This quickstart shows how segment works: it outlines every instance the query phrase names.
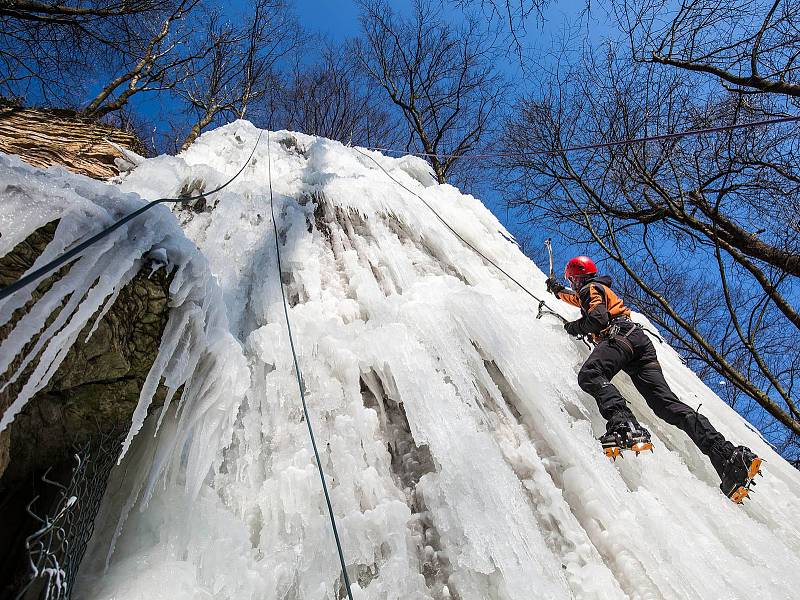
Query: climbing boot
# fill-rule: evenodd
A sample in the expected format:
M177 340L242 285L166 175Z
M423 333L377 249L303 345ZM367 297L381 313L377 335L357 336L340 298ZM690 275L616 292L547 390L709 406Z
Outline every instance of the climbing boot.
M599 439L606 455L614 460L621 455L623 450L632 450L637 456L641 452L648 450L652 451L653 447L649 432L639 424L630 421L626 423L609 430L602 436Z
M762 473L760 469L762 460L758 457L748 448L744 446L737 446L722 466L720 490L734 502L740 504L747 498L752 491L751 486L755 485L754 477Z

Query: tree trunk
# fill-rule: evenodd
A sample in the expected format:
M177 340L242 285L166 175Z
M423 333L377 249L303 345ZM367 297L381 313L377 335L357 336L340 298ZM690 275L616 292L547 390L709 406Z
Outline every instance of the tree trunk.
M203 129L211 123L216 111L212 109L206 112L202 118L196 122L185 139L181 147L181 151L186 150L199 136Z
M80 116L73 111L28 109L7 105L0 105L0 151L18 155L31 165L44 168L53 165L61 165L74 172L100 179L116 176L119 172L113 159L123 156L108 141L138 153L144 153L143 146L134 134Z

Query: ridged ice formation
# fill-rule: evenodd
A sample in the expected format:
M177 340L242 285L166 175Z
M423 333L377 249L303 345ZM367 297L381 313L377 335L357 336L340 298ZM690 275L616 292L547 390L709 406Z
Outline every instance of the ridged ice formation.
M794 598L800 586L800 474L779 458L751 428L683 366L678 355L664 345L657 348L670 383L688 404L698 407L732 440L749 445L768 461L754 500L740 508L721 496L714 470L683 433L654 418L625 376L618 383L641 421L654 433L655 454L610 463L594 439L604 428L593 401L577 387L575 374L587 351L548 316L537 321L533 301L456 239L424 206L355 150L327 140L279 131L269 136L284 281L310 406L357 599L483 599L640 598L645 599ZM232 425L232 437L191 437L182 452L183 462L167 471L146 505L138 491L156 464L168 463L172 448L160 439L181 439L187 422L168 417L153 444L154 419L148 419L110 485L90 557L84 564L80 598L322 599L343 597L339 566L302 413L283 316L269 207L266 135L241 178L209 201L204 211L176 211L187 236L196 243L218 282L230 332L240 344L224 346L225 359L248 367L235 372L212 362L194 370L212 385L226 377L230 391L206 407L194 387L183 394L183 413ZM150 199L188 189L209 189L236 172L254 145L258 131L246 122L238 122L204 135L181 157L161 157L141 163L108 197L131 191ZM373 156L396 178L425 197L458 232L544 298L544 276L521 252L483 204L450 186L436 186L423 161ZM572 308L549 302L567 317L576 316Z

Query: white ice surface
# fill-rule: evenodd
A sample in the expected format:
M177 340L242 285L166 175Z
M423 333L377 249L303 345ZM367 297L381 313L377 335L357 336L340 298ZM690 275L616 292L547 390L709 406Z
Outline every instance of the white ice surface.
M556 318L537 319L532 300L462 244L414 197L353 149L322 139L280 131L269 135L277 220L290 312L310 409L357 599L531 599L589 598L696 599L795 598L800 587L800 474L781 459L665 346L657 346L667 379L681 398L704 413L732 441L749 445L767 461L753 501L737 507L719 493L716 473L683 433L655 418L624 375L616 380L638 417L654 433L655 454L610 463L600 452L595 438L604 429L593 400L578 388L575 375L588 350L566 336ZM187 236L196 243L218 283L228 329L238 343L218 334L181 339L180 361L166 360L167 373L192 373L182 398L147 422L111 482L80 582L79 598L323 599L341 597L338 561L302 413L282 311L269 203L266 134L242 177L209 201L210 212L175 211ZM204 135L181 156L144 160L106 195L117 199L132 191L146 199L172 195L185 186L209 190L235 173L250 153L259 131L247 122L237 122ZM544 274L523 255L494 216L476 199L434 182L424 162L413 158L394 159L371 153L390 173L431 203L457 231L544 299ZM152 477L175 459L175 447L181 459L166 479ZM550 306L571 318L575 310L549 299ZM173 232L176 223L159 214L159 226ZM194 280L186 268L181 286Z
M183 424L170 435L161 435L159 442L164 448L163 462L148 470L146 485L149 492L173 460L190 492L195 494L216 456L216 444L230 441L236 412L250 380L241 345L231 336L221 293L204 257L190 240L186 238L168 207L157 206L91 247L71 263L67 272L18 320L8 337L0 343L0 372L5 372L16 356L22 357L22 364L0 383L4 387L19 380L25 365L34 364L32 374L22 383L21 391L0 418L0 432L7 427L31 397L48 383L85 327L89 326L88 340L122 288L145 264L167 269L173 274L170 290L170 313L156 362L143 387L130 430L123 444L123 458L143 423L159 381L165 384L172 395L183 386L191 395L184 408L173 416ZM0 154L0 255L5 255L37 228L56 219L59 223L54 238L30 270L36 269L89 236L142 206L143 202L139 195L56 168L41 170L31 168L18 159ZM14 311L28 303L37 281L0 302L0 325L8 322ZM24 347L35 339L32 349ZM50 325L47 319L57 312Z

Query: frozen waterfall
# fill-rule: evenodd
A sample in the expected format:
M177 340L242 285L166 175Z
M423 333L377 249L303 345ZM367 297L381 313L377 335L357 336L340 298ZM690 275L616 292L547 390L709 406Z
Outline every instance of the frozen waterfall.
M800 473L780 458L745 421L713 394L668 346L656 345L669 383L686 404L697 407L732 441L749 445L767 461L753 500L739 507L720 494L716 472L682 432L655 418L624 374L617 381L640 421L653 432L655 453L611 463L595 441L604 428L593 399L578 389L576 373L588 351L549 316L537 320L535 303L448 231L422 204L358 152L334 141L279 131L263 137L248 168L202 210L158 209L86 256L63 285L89 292L92 303L76 309L82 320L49 337L53 363L41 368L40 383L88 318L109 300L151 247L163 248L175 273L171 318L152 380L164 375L175 399L132 429L130 448L113 474L74 598L97 600L245 600L319 600L343 598L339 564L297 390L278 283L283 280L310 408L356 599L500 600L563 599L792 599L800 589ZM2 209L3 250L49 219L62 217L51 255L110 218L155 198L212 188L233 175L250 155L259 130L240 120L202 136L184 154L147 159L112 185L97 183L56 170L41 172L4 157L1 182L15 186L20 202ZM423 160L370 154L393 176L424 197L464 237L543 298L545 277L480 201L448 185L437 185ZM283 273L278 273L268 195L267 142L270 148ZM29 336L69 291L65 286L15 336ZM563 316L576 317L569 305L547 300ZM31 201L42 207L36 219L24 217ZM144 418L149 400L145 389L137 416Z

